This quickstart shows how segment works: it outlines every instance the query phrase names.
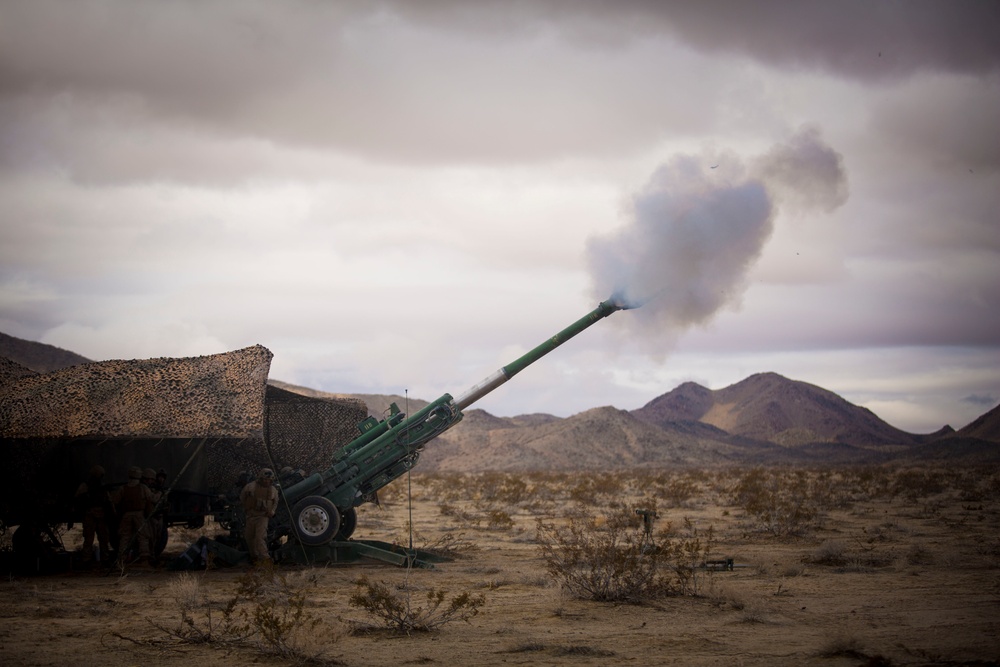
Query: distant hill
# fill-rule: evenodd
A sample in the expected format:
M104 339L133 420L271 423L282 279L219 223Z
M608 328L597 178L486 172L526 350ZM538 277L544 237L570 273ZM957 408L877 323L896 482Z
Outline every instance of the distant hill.
M460 424L429 444L423 456L423 463L433 468L445 470L532 470L615 469L716 464L732 462L732 452L724 443L680 431L662 429L637 419L628 412L608 406L591 409L564 419L547 416L532 426L519 426L514 419L499 418L480 410L470 410Z
M674 422L696 420L716 427L730 434L790 447L821 443L841 443L867 449L898 449L918 443L918 437L890 426L867 409L850 403L835 393L804 382L792 380L775 373L759 373L719 390L713 390L688 382L646 404L632 413L638 418L661 427Z
M1000 442L1000 405L998 405L969 424L958 431L956 435L962 437L968 437L995 442Z
M566 418L540 413L501 418L481 410L468 410L462 422L427 445L419 463L422 470L480 471L485 470L553 470L797 464L861 464L885 462L952 461L975 463L1000 461L1000 405L956 433L948 425L933 434L911 434L888 425L871 412L823 388L773 373L761 373L716 391L689 381L630 412L609 406L591 409ZM0 334L0 380L19 377L88 362L85 358L65 350ZM329 393L268 378L268 385L316 398L355 398L364 401L370 415L382 419L392 402L411 414L428 405L428 401L396 395Z
M46 373L81 364L90 362L91 360L72 352L53 346L41 343L29 341L0 333L0 357L11 360L24 367L39 373Z

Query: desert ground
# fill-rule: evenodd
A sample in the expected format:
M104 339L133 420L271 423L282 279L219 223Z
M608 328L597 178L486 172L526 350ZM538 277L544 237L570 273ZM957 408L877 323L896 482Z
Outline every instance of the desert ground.
M328 566L278 565L273 574L243 566L188 572L137 568L37 576L10 574L0 585L0 661L5 665L128 665L336 664L352 666L413 665L874 665L1000 665L1000 472L997 468L868 468L821 470L770 469L557 473L416 474L383 490L381 507L363 505L355 537L410 544L454 557L429 569L409 569L373 562ZM639 509L656 509L652 542L671 548L657 552L664 588L623 601L597 601L574 596L541 547L547 543L557 555L575 547L585 568L601 558L592 543L573 542L567 528L590 524L593 538L610 530L609 516L635 516L621 535L626 543L644 534ZM374 582L397 601L427 610L427 594L444 591L442 610L457 596L467 594L466 618L443 619L432 631L394 632L360 600L371 600ZM177 554L202 534L212 535L218 528L210 524L201 530L174 528L167 552ZM79 527L62 535L67 549L80 548ZM732 558L732 570L705 564Z

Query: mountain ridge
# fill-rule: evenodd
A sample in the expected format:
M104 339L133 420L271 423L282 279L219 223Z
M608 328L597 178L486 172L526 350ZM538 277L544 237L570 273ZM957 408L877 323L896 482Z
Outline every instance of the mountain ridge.
M921 461L1000 462L1000 406L995 407L959 431L946 426L931 434L912 434L893 427L866 408L855 405L825 388L764 371L716 391L687 381L632 411L609 406L597 407L563 418L541 412L501 418L478 408L465 411L464 419L425 448L420 464L423 469L456 471L605 469L747 465L831 465ZM0 334L0 385L28 374L49 372L90 360L65 350ZM412 414L429 403L424 400L390 394L357 394L325 392L268 378L268 385L318 398L355 398L364 401L371 416L382 418L392 402Z

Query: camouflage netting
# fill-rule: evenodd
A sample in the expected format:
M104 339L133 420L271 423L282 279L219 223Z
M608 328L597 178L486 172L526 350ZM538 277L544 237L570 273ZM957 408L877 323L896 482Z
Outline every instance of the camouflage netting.
M107 483L123 483L130 465L168 470L168 481L178 489L213 495L231 490L240 473L287 466L309 472L327 467L334 451L357 434L357 424L368 415L364 403L354 399L319 399L299 395L266 385L272 353L261 345L227 353L200 357L98 362L80 365L45 374L35 374L6 359L0 365L0 466L18 473L0 497L0 520L9 525L30 508L42 508L45 515L58 514L94 463L105 467Z
M266 393L265 439L267 449L249 446L213 448L224 451L223 455L213 454L210 458L211 466L207 482L214 488L222 488L222 484L230 484L244 471L253 472L265 466L274 468L276 473L286 466L309 473L328 468L334 451L359 435L358 424L367 417L367 407L363 401L355 399L312 398L268 385Z
M143 360L98 362L74 366L50 373L23 377L0 386L0 437L154 437L177 438L214 437L259 438L263 436L265 386L272 354L260 345L228 353L190 358L162 358Z

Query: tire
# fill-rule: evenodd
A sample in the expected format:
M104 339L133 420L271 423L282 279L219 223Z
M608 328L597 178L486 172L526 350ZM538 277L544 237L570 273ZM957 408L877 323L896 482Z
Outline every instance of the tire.
M292 528L295 535L302 544L310 546L317 546L325 544L331 541L340 529L341 523L340 514L335 505L325 497L319 496L309 496L299 501L292 509Z
M351 507L341 513L341 523L340 528L336 535L335 539L339 541L345 541L349 539L354 532L357 525L357 513L355 508Z

